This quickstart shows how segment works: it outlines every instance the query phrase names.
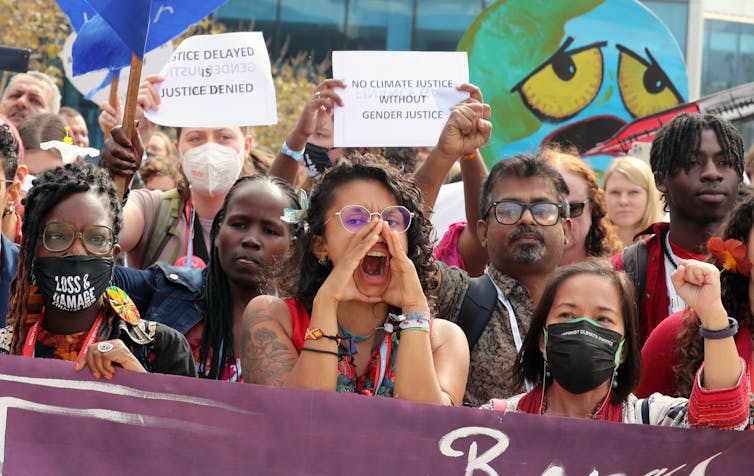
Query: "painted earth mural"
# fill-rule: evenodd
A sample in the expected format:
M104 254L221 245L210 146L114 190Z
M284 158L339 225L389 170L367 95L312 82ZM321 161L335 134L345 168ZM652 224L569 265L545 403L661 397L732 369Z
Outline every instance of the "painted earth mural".
M541 145L552 142L574 147L583 152L614 135L620 128L635 119L677 106L688 100L688 82L682 52L667 27L643 5L634 0L500 0L490 5L476 18L459 43L458 50L469 53L470 80L482 88L486 102L492 106L493 137L482 151L488 166L507 156L524 152L535 152ZM612 158L596 156L590 159L595 168L604 169Z

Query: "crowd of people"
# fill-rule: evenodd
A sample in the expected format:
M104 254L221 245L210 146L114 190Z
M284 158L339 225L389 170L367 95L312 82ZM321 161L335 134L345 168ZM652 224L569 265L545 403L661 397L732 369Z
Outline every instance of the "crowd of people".
M490 109L477 86L460 85L469 98L454 107L434 148L333 148L333 109L344 104L338 92L344 82L326 79L311 92L296 126L274 157L241 126L158 128L144 114L160 108L159 76L150 76L140 85L134 135L125 135L120 105L105 105L98 123L111 134L97 160L64 160L60 150L41 146L57 140L88 147L86 122L73 108L61 107L57 85L41 72L14 75L0 99L0 206L4 212L0 248L0 353L71 361L76 371L87 368L95 378L111 379L117 372L136 371L396 398L441 405L679 427L752 428L751 382L752 346L751 264L754 259L754 198L743 184L745 166L743 138L732 124L716 116L684 113L669 121L653 138L649 163L635 157L616 157L601 180L568 144L554 144L497 161L488 172L480 150L491 136ZM465 219L437 238L430 220L438 193L449 176L463 182ZM124 177L132 186L121 201L111 177Z

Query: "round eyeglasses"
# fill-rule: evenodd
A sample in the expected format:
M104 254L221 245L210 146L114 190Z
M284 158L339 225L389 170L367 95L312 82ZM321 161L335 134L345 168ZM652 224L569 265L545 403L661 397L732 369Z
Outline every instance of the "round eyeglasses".
M551 226L556 224L562 215L562 205L550 202L536 202L531 204L527 204L512 200L502 200L497 202L493 202L487 210L488 215L491 208L495 210L495 218L498 223L505 225L513 225L519 222L525 210L529 210L535 222L542 226Z
M374 215L378 216L389 225L390 229L396 232L402 233L407 231L411 224L414 213L402 206L390 206L384 209L381 213L371 212L365 207L358 205L347 205L325 221L325 225L335 216L339 216L341 224L345 230L352 233L356 233L362 228L369 223Z
M45 227L42 233L42 243L45 249L52 252L62 252L70 248L77 238L81 238L85 250L93 255L106 255L112 252L114 244L114 234L112 229L106 226L91 225L83 228L83 231L77 231L71 224L60 222L50 222Z

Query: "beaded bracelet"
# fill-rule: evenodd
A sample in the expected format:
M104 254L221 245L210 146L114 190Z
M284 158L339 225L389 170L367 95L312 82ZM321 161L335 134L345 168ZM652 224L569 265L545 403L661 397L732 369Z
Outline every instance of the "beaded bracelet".
M326 338L332 340L334 340L339 342L342 337L340 336L334 336L325 334L320 328L316 327L314 328L307 328L305 334L304 340L318 340L322 338Z
M303 351L312 352L316 353L334 355L332 356L340 357L340 353L326 350L303 347L300 349Z

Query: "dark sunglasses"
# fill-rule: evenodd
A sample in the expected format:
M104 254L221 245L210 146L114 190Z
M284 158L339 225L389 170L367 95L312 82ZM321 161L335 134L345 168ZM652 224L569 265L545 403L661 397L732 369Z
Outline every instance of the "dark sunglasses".
M581 216L585 210L585 206L589 203L589 199L586 199L580 202L569 202L570 216L571 218L575 218Z

